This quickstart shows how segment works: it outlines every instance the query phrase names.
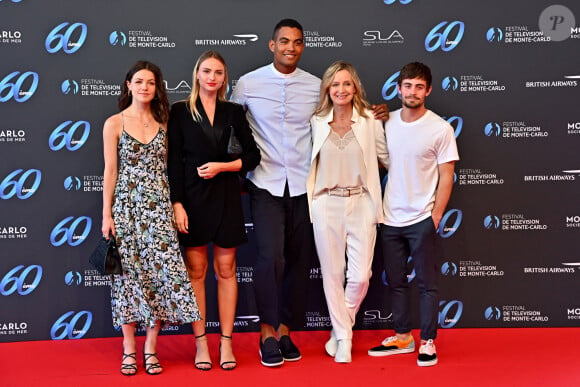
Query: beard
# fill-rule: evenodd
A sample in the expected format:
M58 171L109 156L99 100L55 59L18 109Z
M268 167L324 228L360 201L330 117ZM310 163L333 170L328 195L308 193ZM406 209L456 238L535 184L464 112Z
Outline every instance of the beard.
M402 101L402 104L406 107L411 109L415 109L420 108L424 105L424 101L417 99L404 98Z

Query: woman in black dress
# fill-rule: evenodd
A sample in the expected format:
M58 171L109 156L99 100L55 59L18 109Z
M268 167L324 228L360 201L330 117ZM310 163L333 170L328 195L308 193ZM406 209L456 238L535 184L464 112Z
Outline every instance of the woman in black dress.
M240 194L239 173L254 169L260 161L260 154L252 135L242 106L226 101L228 80L226 63L217 51L207 51L200 56L196 63L193 74L192 91L188 100L176 102L171 109L168 125L168 170L171 195L180 241L185 248L186 265L197 299L201 315L204 320L193 323L197 351L195 361L196 368L207 371L212 367L205 331L206 316L205 281L208 265L208 244L213 242L213 265L217 278L219 316L221 329L220 346L220 367L229 371L237 366L231 344L237 299L237 283L235 261L236 246L247 241L244 224ZM242 146L242 153L238 156L228 155L228 143L232 129Z

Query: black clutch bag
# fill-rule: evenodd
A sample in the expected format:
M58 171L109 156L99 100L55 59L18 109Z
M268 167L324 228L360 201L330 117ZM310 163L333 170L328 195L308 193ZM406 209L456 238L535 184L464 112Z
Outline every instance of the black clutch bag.
M243 151L242 146L235 134L234 126L230 126L230 135L228 143L227 152L230 156L232 159L236 159L241 155L242 151Z
M101 275L118 274L122 273L121 259L116 244L115 238L111 235L108 240L103 236L88 260L98 271Z

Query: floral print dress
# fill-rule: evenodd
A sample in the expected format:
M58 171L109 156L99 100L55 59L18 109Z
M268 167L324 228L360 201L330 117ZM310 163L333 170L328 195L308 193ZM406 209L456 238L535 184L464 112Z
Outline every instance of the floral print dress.
M123 274L112 276L111 298L113 322L114 326L132 323L147 327L154 327L157 321L168 323L187 323L201 319L196 301L180 250L174 223L173 209L169 197L169 191L166 173L166 132L160 128L153 141L146 144L140 143L123 130L118 146L118 175L113 204L113 216L119 249L122 258Z

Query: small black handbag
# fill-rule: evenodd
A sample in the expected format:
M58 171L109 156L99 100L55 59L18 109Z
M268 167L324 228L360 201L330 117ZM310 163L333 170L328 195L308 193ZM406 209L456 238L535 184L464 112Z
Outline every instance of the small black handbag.
M243 151L242 146L235 134L234 126L230 126L230 134L228 142L227 152L230 156L232 159L236 159L241 155L242 151Z
M88 260L97 270L101 275L118 274L122 273L121 259L116 243L115 238L111 235L108 240L104 237L102 237Z

